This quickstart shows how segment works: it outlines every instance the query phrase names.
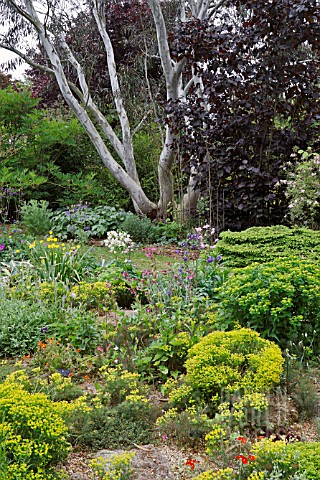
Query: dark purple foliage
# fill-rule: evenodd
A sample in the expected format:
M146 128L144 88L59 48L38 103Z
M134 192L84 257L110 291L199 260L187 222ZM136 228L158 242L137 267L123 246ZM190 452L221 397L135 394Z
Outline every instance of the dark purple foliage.
M198 184L205 194L211 192L211 222L219 231L223 228L242 229L255 225L269 225L281 222L287 209L287 203L283 189L275 187L284 174L283 167L289 160L294 145L305 148L314 142L318 132L315 123L319 116L319 73L320 13L318 3L314 0L236 0L229 3L235 8L222 10L219 16L219 25L193 19L177 26L171 37L172 56L177 59L185 57L203 82L202 86L192 88L186 102L172 100L166 105L167 121L177 136L185 171L188 175L191 165L196 166Z

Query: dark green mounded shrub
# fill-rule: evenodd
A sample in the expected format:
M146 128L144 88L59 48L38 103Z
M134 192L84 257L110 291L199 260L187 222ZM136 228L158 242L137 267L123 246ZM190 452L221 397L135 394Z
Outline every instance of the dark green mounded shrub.
M316 260L320 257L320 231L314 231L307 228L290 228L281 225L270 227L253 227L241 232L233 232L229 231L223 232L217 245L216 252L222 255L224 261L228 266L235 267L244 267L249 265L254 262L264 263L272 261L278 258L286 258L290 256L298 256L303 259Z
M319 263L292 258L290 259L277 259L270 263L256 264L235 270L218 291L220 302L217 323L221 329L231 329L238 325L251 328L260 333L262 337L277 341L280 346L284 348L288 346L289 342L298 342L307 336L314 337L314 329L317 333L320 328L320 272ZM320 343L317 334L313 345L314 353L319 352Z
M274 343L264 339L255 331L244 328L228 332L222 332L216 331L209 334L189 350L187 360L185 364L187 373L186 377L187 383L200 392L207 398L221 393L221 388L230 393L238 391L253 392L266 392L279 382L282 369L283 359L280 348Z

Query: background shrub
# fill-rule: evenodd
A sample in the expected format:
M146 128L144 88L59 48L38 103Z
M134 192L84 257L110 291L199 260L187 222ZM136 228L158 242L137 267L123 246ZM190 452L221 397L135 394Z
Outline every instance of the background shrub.
M294 171L288 173L287 188L286 194L290 201L288 216L293 224L300 225L304 225L316 229L320 227L320 157L319 153L315 152L309 147L307 151L299 150L294 155L301 155L301 160L296 165Z
M219 395L224 388L227 393L242 391L267 391L275 384L279 382L282 369L283 360L280 349L272 342L265 340L257 333L249 329L241 329L228 332L212 332L201 340L189 350L188 357L185 365L187 371L186 380L195 390L199 389L206 398L210 399L215 395Z
M133 214L128 214L121 226L121 230L129 234L133 241L137 243L147 243L152 237L153 225L150 219L146 217L139 217Z
M262 337L275 340L283 347L287 347L289 341L298 342L306 335L313 336L313 330L319 331L320 325L320 273L319 264L297 259L278 259L266 264L254 264L237 271L225 281L220 290L220 311L218 319L221 328L232 328L238 324L245 327L249 327L260 333ZM319 351L319 341L316 336L314 344L315 353Z
M249 265L254 262L262 263L272 261L278 258L286 258L292 255L298 256L302 259L317 260L320 255L320 231L315 231L305 228L290 228L283 226L275 226L271 227L255 227L239 232L233 232L227 231L222 233L215 252L220 254L229 267L244 267Z
M32 235L44 235L48 233L51 228L51 218L53 214L48 208L49 202L42 200L39 201L35 200L30 200L28 203L24 203L21 207L21 223L24 228L26 232Z

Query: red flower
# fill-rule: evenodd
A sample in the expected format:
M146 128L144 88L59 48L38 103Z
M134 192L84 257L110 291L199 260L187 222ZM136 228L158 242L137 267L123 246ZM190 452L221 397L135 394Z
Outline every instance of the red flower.
M237 439L239 442L240 440L242 444L246 444L247 440L246 438L242 437L238 437Z
M186 463L186 465L190 466L190 469L193 470L194 470L196 461L196 459L188 459Z
M236 459L241 459L243 465L244 464L248 464L248 458L240 454L240 455L237 456Z
M255 459L255 456L253 455L249 455L249 459L252 461L256 460Z

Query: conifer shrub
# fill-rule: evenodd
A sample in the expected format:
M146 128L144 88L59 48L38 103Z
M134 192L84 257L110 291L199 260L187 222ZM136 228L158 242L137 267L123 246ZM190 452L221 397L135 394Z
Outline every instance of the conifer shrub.
M272 261L278 259L285 259L291 256L296 256L302 259L317 260L320 255L320 231L314 231L307 228L290 228L279 225L270 227L253 227L241 232L236 232L226 231L221 234L216 250L223 258L223 261L230 267L244 267L250 265L254 262L263 263Z

